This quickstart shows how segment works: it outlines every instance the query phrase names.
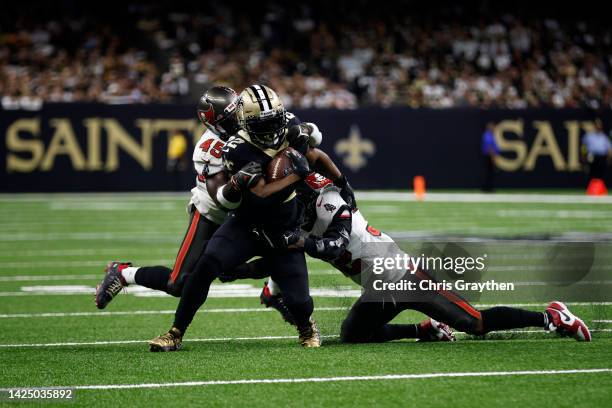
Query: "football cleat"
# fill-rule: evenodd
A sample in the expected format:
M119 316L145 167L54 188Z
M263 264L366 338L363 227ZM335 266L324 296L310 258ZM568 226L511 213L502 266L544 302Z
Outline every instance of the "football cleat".
M302 327L298 327L299 339L300 344L304 347L309 348L316 348L321 346L321 339L319 330L317 325L314 319L310 318L308 324Z
M418 324L418 341L424 342L439 341L455 341L456 339L451 328L447 325L430 318Z
M260 295L261 304L265 305L266 308L272 307L278 311L286 322L292 325L296 325L295 320L293 316L284 302L282 295L272 295L268 287L267 282L264 282L264 287Z
M125 268L130 266L133 264L127 262L110 261L105 268L105 276L101 283L96 286L95 302L98 309L104 309L121 290L127 285L120 272Z
M152 352L168 352L175 351L179 350L182 346L182 335L179 329L172 327L168 332L154 339L149 342L150 350Z
M561 302L557 301L553 301L547 307L546 312L549 318L549 321L547 329L550 331L554 331L563 336L570 336L578 341L591 342L591 335L589 330L583 321L570 312L568 308Z

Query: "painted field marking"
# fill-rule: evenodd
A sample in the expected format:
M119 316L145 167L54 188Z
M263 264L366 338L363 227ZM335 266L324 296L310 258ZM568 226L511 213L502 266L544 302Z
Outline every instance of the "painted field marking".
M444 372L409 374L394 374L359 376L312 377L298 378L243 379L231 380L214 380L161 383L119 384L74 385L57 387L85 390L105 390L182 387L225 385L244 385L290 383L288 384L358 381L377 381L423 379L444 378L496 377L521 376L564 375L587 374L597 374L612 373L612 368L596 368L591 369L547 370L496 371L470 372ZM4 388L0 390L5 392L9 389Z
M41 343L24 343L0 344L0 348L35 348L58 347L90 346L109 345L136 344L146 344L150 339L146 340L109 340L99 341L77 342L63 342ZM185 341L185 343L238 341L277 340L296 339L296 336L251 336L247 337L226 337L204 338L191 338ZM537 330L502 330L490 333L487 335L502 334L529 334L536 333L548 335L552 335L554 332L547 332L542 329ZM607 333L612 332L612 329L594 329L590 332ZM471 337L467 333L457 331L453 334L463 337ZM338 338L338 335L322 335L321 338ZM485 342L490 340L481 340Z
M95 287L84 285L36 285L34 286L22 286L20 291L6 291L0 292L0 297L44 296L91 295L95 294ZM259 296L261 292L261 288L248 284L240 284L234 283L230 284L212 284L208 297L215 298L246 298ZM335 287L327 287L311 288L310 292L312 296L323 297L336 297L341 298L348 297L352 298L361 296L361 290L355 288L350 286L339 286ZM167 297L171 296L164 292L138 286L133 286L126 290L127 294L133 295L139 297Z
M177 311L168 309L169 310L146 310L124 311L70 312L25 313L9 314L0 314L0 318L37 318L60 317L87 317L110 316L148 315L160 315L173 314ZM259 308L217 308L203 309L198 313L248 313L271 312L275 309L261 307ZM346 307L317 307L315 311L344 311L349 309Z
M0 314L0 319L23 318L44 318L67 317L95 317L145 315L154 315L158 314L163 315L176 313L174 309L167 309L163 310L152 310L94 311L62 312L19 313L8 313ZM255 308L205 308L200 310L199 313L251 313L268 312L273 311L273 309L261 307ZM498 303L484 304L473 304L474 307L481 308L486 308L498 306L519 307L545 307L549 303L514 303L496 304ZM569 306L612 306L612 302L565 302ZM315 312L322 311L348 311L352 305L345 306L315 307ZM595 319L590 322L609 324L612 320L600 319Z

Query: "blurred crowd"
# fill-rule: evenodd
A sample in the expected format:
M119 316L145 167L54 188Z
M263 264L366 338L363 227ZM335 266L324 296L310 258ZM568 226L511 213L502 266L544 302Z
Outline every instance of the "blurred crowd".
M419 9L410 1L392 2L379 11L364 1L321 2L316 0L305 4L268 2L230 6L202 3L200 8L182 10L171 3L150 5L137 3L128 7L129 29L118 29L117 23L86 15L67 19L22 20L18 18L0 25L0 91L3 107L35 107L44 102L96 101L110 103L130 103L190 101L211 84L226 84L238 90L252 83L263 82L277 90L289 107L346 109L372 105L383 106L402 105L416 108L477 107L523 108L534 107L609 109L612 105L612 28L595 20L551 15L545 18L533 17L529 13L480 7Z

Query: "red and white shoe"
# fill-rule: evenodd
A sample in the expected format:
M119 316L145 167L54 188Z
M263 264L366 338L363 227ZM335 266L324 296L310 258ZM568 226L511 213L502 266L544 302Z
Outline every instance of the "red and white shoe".
M455 341L456 339L451 328L447 325L430 318L425 320L418 325L418 341Z
M570 312L568 308L561 302L557 301L553 301L548 306L546 310L549 317L549 321L548 330L556 332L564 336L570 336L579 341L591 342L591 335L589 329L582 320Z

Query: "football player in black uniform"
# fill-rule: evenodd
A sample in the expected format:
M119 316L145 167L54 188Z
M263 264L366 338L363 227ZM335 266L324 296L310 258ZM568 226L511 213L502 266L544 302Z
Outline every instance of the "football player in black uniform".
M197 173L196 186L191 190L192 196L187 209L190 216L189 224L172 269L165 266L152 266L134 267L130 262L112 261L106 266L104 278L97 288L95 298L96 307L104 309L124 287L134 284L165 292L179 298L186 278L193 269L204 252L206 244L216 230L225 221L227 210L216 201L217 188L226 184L229 178L224 169L221 150L229 138L237 133L240 128L236 115L238 96L233 89L223 86L214 86L206 91L198 101L197 116L207 129L196 144L193 155L194 166ZM264 197L276 192L299 179L296 175L267 184L257 186L254 192L260 196ZM309 128L315 129L317 125L307 124Z
M262 199L254 192L264 183L262 172L277 153L291 145L297 152L289 153L299 176L309 175L311 166L332 179L347 200L354 200L352 190L346 180L326 154L319 150L310 148L308 141L308 127L300 124L295 116L285 111L282 101L272 89L262 85L253 85L242 91L238 105L237 116L242 129L237 136L230 138L223 149L223 158L227 172L232 175L229 182L217 190L216 198L221 206L234 210L209 241L204 254L185 283L172 328L165 334L150 341L150 351L174 351L181 347L182 337L198 309L206 300L210 284L225 271L232 270L257 255L265 257L271 275L282 291L285 304L294 317L298 331L300 344L306 347L320 347L320 337L316 322L311 318L313 303L309 293L307 269L303 252L285 249L289 246L287 231L299 231L300 223L295 191L292 186Z

